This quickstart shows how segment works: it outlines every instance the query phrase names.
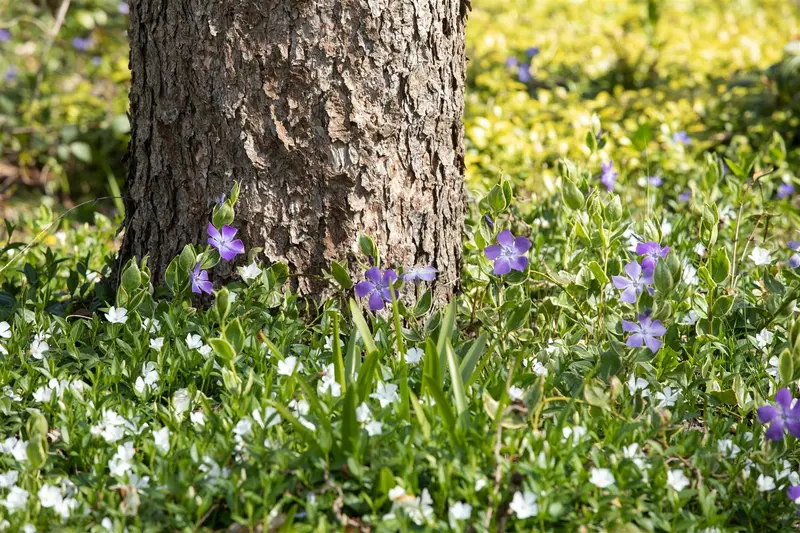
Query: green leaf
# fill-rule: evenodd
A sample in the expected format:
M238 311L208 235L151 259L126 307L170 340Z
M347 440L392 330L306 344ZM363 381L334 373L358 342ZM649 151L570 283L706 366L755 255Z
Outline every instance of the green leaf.
M347 344L347 349L345 359L345 379L348 386L352 383L361 366L361 352L356 342L356 335L354 332L350 337Z
M448 400L444 393L437 383L427 376L424 380L427 389L434 399L436 404L435 406L440 415L453 444L457 443L456 429L456 419Z
M230 310L231 306L230 297L230 293L226 287L222 287L216 294L215 307L219 317L220 322L224 322Z
M365 256L373 258L376 264L379 262L379 258L376 246L372 238L363 233L359 235L358 241L359 247L361 251Z
M713 304L712 311L713 315L717 317L721 317L727 315L732 308L734 299L730 296L721 296L715 300Z
M603 386L598 382L593 382L586 385L584 389L584 400L590 405L598 407L604 410L610 410L610 406L608 402L608 396Z
M350 309L353 321L361 337L368 355L373 352L377 352L377 348L375 344L371 331L367 324L365 319L356 301L351 298L349 304Z
M131 258L122 273L121 278L121 283L128 293L132 293L141 286L141 274L135 258Z
M483 354L486 342L486 336L482 333L471 345L461 362L459 367L462 383L468 383L474 370Z
M432 303L432 294L431 290L426 290L419 299L416 303L413 309L413 315L417 318L424 316L431 309Z
M711 259L710 271L712 279L718 284L722 284L730 275L731 265L727 253L727 251L723 248L718 249L712 254Z
M609 281L609 279L604 271L600 265L595 261L591 261L588 266L590 270L593 274L595 278L601 286L605 286Z
M665 261L659 260L656 265L654 277L654 283L657 290L664 295L668 295L674 287L674 281L668 265Z
M442 320L437 340L436 349L438 355L439 367L439 377L444 376L445 370L447 365L446 358L445 347L447 343L451 338L455 326L456 314L456 301L454 298L448 305L445 310L444 316Z
M505 194L501 185L497 184L491 188L488 197L488 203L489 207L494 214L502 213L506 209L508 205Z
M72 142L69 146L70 151L76 158L85 163L92 163L92 153L90 145L84 142Z
M334 278L343 290L348 290L353 287L353 283L346 269L342 265L335 261L331 261L331 273Z
M467 407L468 403L459 369L459 365L454 350L448 341L445 348L447 359L447 363L451 380L451 385L456 407L456 413L460 416L467 411Z
M357 406L356 388L352 387L345 392L342 411L342 451L347 455L353 456L358 445L360 434L360 426L357 420L356 412Z
M566 181L562 186L562 197L566 206L575 211L582 209L585 203L585 197L578 187L570 181Z
M244 346L245 338L245 334L239 319L237 318L225 327L225 336L233 348L236 353L240 353Z
M345 370L340 341L339 324L339 318L340 316L338 312L333 312L333 330L331 339L331 343L333 354L333 361L335 378L341 387L343 392L347 390L347 381L345 377Z
M416 395L411 391L409 391L409 399L422 432L426 439L430 439L431 435L431 428L423 409L418 400Z
M379 351L376 350L368 353L359 373L356 387L357 387L359 395L359 403L365 401L372 388L375 372L378 366L378 360L380 355Z
M514 331L525 324L531 309L531 300L524 300L515 307L505 325L505 331L510 332Z
M792 383L794 375L794 363L792 354L790 350L784 348L779 358L779 374L783 384L788 384Z
M229 342L223 338L214 338L209 340L209 344L223 363L227 364L235 358L236 352Z

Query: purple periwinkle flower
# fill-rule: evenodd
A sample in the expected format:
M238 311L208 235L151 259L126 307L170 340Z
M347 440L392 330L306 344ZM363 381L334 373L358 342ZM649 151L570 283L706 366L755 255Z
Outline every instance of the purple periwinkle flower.
M91 59L91 63L96 66L100 66L102 62L102 57L98 56L95 56Z
M681 202L687 202L691 200L692 195L691 190L687 189L686 189L678 196L678 200Z
M663 178L659 176L650 176L646 179L650 185L654 187L661 187L663 184Z
M618 173L613 170L613 161L602 162L602 173L600 179L601 182L605 187L608 191L613 191L617 179Z
M771 424L766 432L766 437L771 440L778 441L782 439L784 435L784 427L793 437L800 437L800 407L797 406L788 388L782 388L775 394L775 400L778 406L766 405L759 408L757 414L759 421L763 424Z
M800 505L800 486L794 485L796 486L789 486L787 490L787 497L791 500L797 505ZM798 511L798 515L800 515L800 508Z
M118 5L118 11L119 13L124 15L128 15L130 10L129 4L126 2L120 2Z
M368 306L371 311L377 311L382 310L387 303L391 305L392 295L391 290L394 290L395 296L398 297L398 292L391 287L397 279L396 273L392 270L388 269L382 273L378 267L372 267L366 271L365 276L366 280L360 282L355 285L354 290L357 297L361 298L368 297Z
M199 294L203 293L212 294L213 285L211 281L209 281L208 272L204 270L200 270L201 265L199 261L193 270L189 272L191 283L191 289L193 293Z
M616 288L622 291L620 299L623 302L633 304L637 301L638 297L648 285L652 285L654 273L652 269L644 269L635 261L625 265L624 270L628 277L620 276L612 276L612 280Z
M528 259L526 255L531 246L531 241L524 237L515 237L509 230L505 230L497 236L497 244L487 246L484 250L485 256L494 263L494 267L493 271L495 275L503 275L508 273L512 270L523 272L528 264Z
M83 37L77 36L72 40L72 45L77 51L84 52L88 51L94 43L94 42L91 36L87 37Z
M8 68L3 75L3 81L9 83L13 81L17 78L17 70L16 66L12 65L8 67Z
M794 253L789 260L788 264L790 268L796 268L800 267L800 253ZM790 241L787 246L792 250L796 252L800 252L800 241Z
M525 54L526 52L527 57L531 58L535 57L539 55L540 51L539 47L530 47L526 49Z
M518 65L518 61L517 57L513 56L509 56L505 61L505 65L508 67L515 67Z
M678 144L689 145L693 142L686 132L682 130L674 133L672 137L673 142Z
M622 330L631 334L626 341L627 346L635 348L646 346L653 354L657 353L662 345L662 341L657 338L665 335L666 329L660 321L656 320L652 320L649 316L643 315L639 315L639 324L625 320L622 321Z
M490 230L494 230L494 223L491 217L487 214L485 214L484 217L484 219L486 223Z
M9 30L4 28L0 28L0 43L7 42L11 39L11 34Z
M651 270L655 269L656 264L659 258L665 258L671 248L667 247L662 248L659 243L652 241L647 242L637 244L635 252L639 255L645 256L642 260L642 267L646 270Z
M431 282L435 280L438 270L432 266L424 266L420 267L412 267L406 270L405 271L402 277L406 282L415 281L424 281Z
M533 79L528 64L518 65L517 70L518 80L523 83L528 83Z
M245 249L242 240L234 238L238 230L228 225L223 225L221 233L213 224L209 223L207 229L209 237L208 242L211 246L217 249L222 259L229 261L236 257L236 255L244 253Z
M789 183L784 183L779 186L777 194L779 199L786 199L795 194L795 188L793 184Z

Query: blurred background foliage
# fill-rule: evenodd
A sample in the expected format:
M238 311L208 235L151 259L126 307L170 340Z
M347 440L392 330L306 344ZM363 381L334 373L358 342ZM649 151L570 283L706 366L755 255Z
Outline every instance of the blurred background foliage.
M558 185L556 161L563 156L585 161L599 173L602 160L613 160L620 173L620 187L636 187L645 176L657 174L664 179L666 194L682 192L708 152L723 155L758 149L772 155L777 171L770 176L776 190L780 183L795 181L800 156L800 7L795 0L712 0L680 1L635 0L474 0L468 27L468 90L465 123L469 187L479 193L507 174L525 200L553 194ZM72 0L59 27L60 0L0 0L0 217L16 218L13 212L41 204L70 206L87 199L118 194L125 174L125 152L130 123L126 114L129 81L127 39L128 5L112 0ZM583 135L593 123L597 133L602 126L603 148L592 154ZM82 214L86 221L97 208L94 204ZM107 201L108 212L121 204Z

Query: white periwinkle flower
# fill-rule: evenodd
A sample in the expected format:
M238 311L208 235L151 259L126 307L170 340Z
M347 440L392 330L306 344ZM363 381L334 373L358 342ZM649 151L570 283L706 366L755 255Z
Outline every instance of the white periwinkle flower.
M127 310L124 308L117 308L113 306L104 314L109 323L120 324L124 324L127 320Z
M590 482L599 488L607 488L615 484L615 480L613 475L609 469L603 468L592 468L590 472Z
M756 266L765 266L771 264L772 261L771 254L768 250L758 247L754 247L750 254L750 258Z
M538 515L538 509L537 498L534 493L526 490L524 494L518 491L515 492L509 507L515 514L518 519L526 519Z

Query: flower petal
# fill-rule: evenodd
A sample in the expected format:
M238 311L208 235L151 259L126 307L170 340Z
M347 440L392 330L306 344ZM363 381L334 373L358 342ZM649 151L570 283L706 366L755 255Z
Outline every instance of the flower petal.
M800 438L800 420L793 419L795 420L787 420L784 422L787 430L790 434L796 438Z
M221 235L225 241L232 241L239 229L233 227L226 224L222 226Z
M635 323L626 320L622 320L622 327L623 331L628 332L638 332L641 330L640 326Z
M776 403L781 407L784 412L790 410L792 405L792 397L791 393L788 388L785 387L778 390L775 396Z
M800 499L800 486L790 486L787 490L787 497L793 501L798 499L799 497Z
M632 280L637 280L641 277L642 269L638 262L633 261L625 265L624 270Z
M644 342L644 336L640 333L636 333L628 337L626 342L627 346L637 348L643 346Z
M532 244L530 240L524 237L519 236L515 239L514 243L514 247L518 254L523 254L527 252L531 248Z
M784 435L783 430L783 421L778 417L774 419L769 428L766 432L766 437L771 440L776 441L782 440Z
M495 261L494 265L494 269L493 271L495 275L503 275L509 273L511 270L511 265L509 259L504 257L501 257Z
M757 410L757 416L759 421L763 424L770 422L780 415L780 413L776 407L770 405L766 405L761 407Z
M392 285L397 279L397 275L392 269L387 269L384 273L382 277L382 284L384 287L388 287Z
M514 243L514 237L510 230L503 230L497 237L497 242L502 246L508 248L512 247Z
M636 287L632 285L630 285L623 291L620 297L620 301L630 304L634 304L637 300L638 294Z
M659 340L651 336L645 336L644 339L647 347L653 354L657 353L662 345L662 341Z
M375 286L372 282L368 281L361 281L355 285L354 290L355 293L358 298L362 298L373 292L375 290Z
M496 260L500 255L502 251L501 245L496 244L487 246L484 250L484 253L488 260Z
M522 272L524 272L527 266L529 261L526 256L518 256L510 259L510 265L512 269Z
M648 329L648 330L651 335L655 337L660 337L665 335L666 329L660 321L654 320Z
M384 309L384 299L380 291L373 291L370 295L368 300L369 304L369 310L376 311Z
M381 270L377 267L372 267L365 272L365 278L370 281L375 285L381 284L382 278Z

